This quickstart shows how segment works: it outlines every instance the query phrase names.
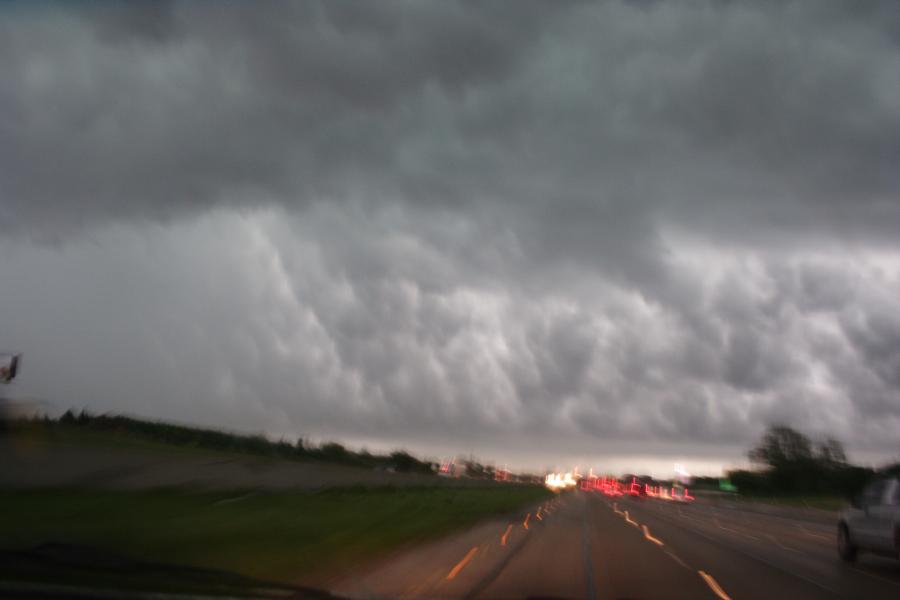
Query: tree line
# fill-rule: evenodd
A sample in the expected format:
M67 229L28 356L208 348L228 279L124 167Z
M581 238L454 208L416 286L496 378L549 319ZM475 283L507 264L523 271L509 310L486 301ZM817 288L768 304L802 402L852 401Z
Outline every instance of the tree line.
M834 438L815 440L792 428L782 425L770 426L758 444L748 452L748 458L760 468L752 470L735 470L728 473L730 481L744 494L792 494L839 495L849 497L858 493L875 475L900 472L900 462L878 470L849 463L842 444Z

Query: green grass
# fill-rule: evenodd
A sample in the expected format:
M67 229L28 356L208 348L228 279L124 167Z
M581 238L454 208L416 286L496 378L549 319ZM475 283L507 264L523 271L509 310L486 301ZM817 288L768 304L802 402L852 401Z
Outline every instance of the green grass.
M546 498L550 493L541 487L512 485L483 488L426 488L340 489L311 493L272 493L243 496L239 493L195 493L167 490L133 492L80 490L0 491L0 546L6 549L24 548L47 542L81 544L126 554L142 560L217 568L263 579L288 582L314 581L318 575L353 566L408 543L438 536L473 523L488 516L506 513Z

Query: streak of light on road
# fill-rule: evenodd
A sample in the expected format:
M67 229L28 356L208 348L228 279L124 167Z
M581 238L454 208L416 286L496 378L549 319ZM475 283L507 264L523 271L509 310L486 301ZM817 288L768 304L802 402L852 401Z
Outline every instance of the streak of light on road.
M793 552L799 552L799 550L789 547L780 542L774 535L770 534L765 535L778 546L783 549Z
M528 524L530 517L530 513L528 513L525 518L523 522L523 526L526 530L529 528Z
M512 529L513 525L511 524L510 523L501 537L501 545L504 546L506 545L508 537Z
M801 532L809 536L825 540L829 540L830 538L824 535L815 533L810 531L799 523L795 525L799 528Z
M672 558L678 564L684 568L690 570L691 569L682 559L672 552L668 550L665 550L666 554Z
M744 532L734 529L723 526L715 516L713 519L718 528L725 531L739 535L743 536L756 541L760 541L760 538Z
M717 517L713 517L713 521L716 526L720 529L726 531L732 532L733 533L737 533L737 531L733 529L723 526L720 522Z
M651 535L647 526L643 524L643 528L644 534L646 539L660 546L662 546L665 544L657 538L656 538Z
M462 560L453 567L453 568L448 574L446 578L447 580L451 580L455 578L458 574L474 556L478 549L476 545L475 547L471 548Z
M639 527L639 524L635 521L630 518L628 510L624 511L624 515L626 522L636 527Z
M732 600L727 594L715 580L713 577L701 570L697 572L704 580L710 588L717 596L723 600Z

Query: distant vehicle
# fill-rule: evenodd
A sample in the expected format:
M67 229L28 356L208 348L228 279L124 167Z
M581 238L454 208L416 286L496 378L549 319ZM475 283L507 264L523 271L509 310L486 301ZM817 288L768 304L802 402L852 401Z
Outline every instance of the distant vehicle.
M458 461L455 457L451 457L442 461L441 465L438 471L439 476L455 478L464 477L466 476L468 470L466 464Z
M623 484L623 488L626 496L633 498L643 499L647 497L648 484L649 478L634 476L630 476L630 482L627 475Z
M853 498L850 507L842 513L838 526L837 544L839 556L844 560L850 562L856 560L858 553L864 551L900 559L900 475L876 480L866 487L860 495Z

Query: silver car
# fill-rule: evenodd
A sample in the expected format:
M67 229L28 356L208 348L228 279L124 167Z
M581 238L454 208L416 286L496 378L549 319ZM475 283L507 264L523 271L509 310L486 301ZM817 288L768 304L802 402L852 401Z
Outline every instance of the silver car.
M838 527L838 553L844 561L854 561L861 550L897 558L900 557L900 475L877 480L868 485L859 496L852 499L850 508L843 512Z

